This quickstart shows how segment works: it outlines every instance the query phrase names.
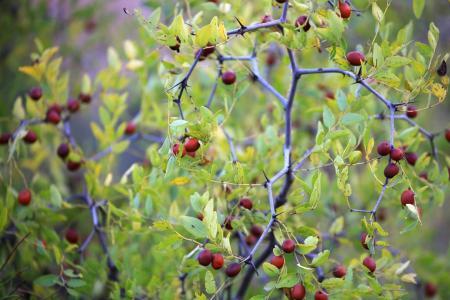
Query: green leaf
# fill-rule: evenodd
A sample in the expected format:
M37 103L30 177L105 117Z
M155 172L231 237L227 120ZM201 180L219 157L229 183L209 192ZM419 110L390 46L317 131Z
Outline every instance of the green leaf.
M378 23L382 23L381 22L384 16L384 14L383 12L377 4L378 3L374 2L372 4L372 13L375 18L378 22Z
M322 287L328 290L332 290L337 289L343 286L344 282L344 280L340 278L328 278L330 279L326 279L321 283Z
M41 276L34 280L34 284L46 287L49 287L54 285L58 282L58 278L57 276L52 274L47 274L49 275L45 275Z
M430 23L428 34L428 39L429 43L433 50L435 50L439 39L439 33L440 35L439 29L435 26L434 22Z
M363 122L365 118L362 115L354 113L348 113L344 115L341 120L342 124L346 125L350 125Z
M111 149L113 154L120 154L124 152L124 151L128 149L130 142L129 140L125 140L120 142L119 142L112 145Z
M8 209L7 207L3 207L0 211L0 232L4 229L8 222Z
M293 273L289 273L289 274L282 275L281 279L279 281L276 285L275 287L278 288L289 288L293 286L297 283L298 283L298 278L297 274Z
M279 275L280 271L279 269L270 263L268 262L264 262L263 265L263 269L264 271L267 275L272 277L277 276Z
M86 282L84 280L78 279L72 279L67 282L68 286L72 288L76 288L81 287L86 285Z
M331 235L335 235L339 233L343 230L344 222L344 218L341 216L334 221L330 227L329 231Z
M416 18L420 18L422 14L425 4L425 0L413 0L413 11Z
M317 267L324 264L328 259L330 252L329 250L325 250L322 252L318 253L316 257L315 256L313 260L311 263L312 266Z
M205 286L206 292L210 294L214 294L216 291L216 284L214 278L214 277L211 271L207 270L205 274Z
M185 229L197 238L206 238L208 235L208 231L204 224L198 219L193 217L185 216L180 216L180 221Z
M324 106L323 111L323 118L324 124L327 128L331 128L334 124L335 123L335 119L334 115L331 111L327 106Z
M395 68L404 66L410 63L411 63L412 60L410 58L399 56L391 56L387 58L385 62L386 67Z
M56 207L61 207L63 200L60 193L58 189L55 185L51 185L50 188L50 199L52 204Z
M337 101L338 107L341 112L345 111L347 107L347 98L345 94L342 90L338 90L336 94L337 94Z

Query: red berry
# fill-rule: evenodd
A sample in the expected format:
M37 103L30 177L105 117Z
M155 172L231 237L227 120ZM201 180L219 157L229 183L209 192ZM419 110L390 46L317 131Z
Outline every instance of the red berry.
M59 145L57 150L57 154L60 158L64 159L69 155L70 151L69 145L65 143L63 143Z
M240 206L245 208L249 210L251 210L253 206L252 200L248 198L242 198L239 203Z
M346 3L339 0L338 6L340 13L341 18L346 19L348 19L351 15L352 11L350 5Z
M203 47L202 53L199 59L200 61L204 60L215 51L215 46L211 45L207 45L204 49ZM200 51L200 49L196 52L196 57Z
M91 102L91 95L89 94L80 93L78 97L79 100L83 103L87 104Z
M326 91L325 96L326 98L330 100L334 100L335 98L335 96L333 92L331 91Z
M406 204L409 204L414 205L415 203L415 196L414 192L409 189L406 189L401 195L401 202L402 206L406 206Z
M273 256L271 259L270 263L275 266L279 269L281 269L283 266L285 261L283 256Z
M69 228L66 232L65 237L68 242L72 244L76 244L78 242L79 238L77 231L73 228Z
M272 51L268 52L268 53L266 57L266 63L268 66L272 66L275 65L278 60L278 56L275 52Z
M20 205L27 206L30 204L32 197L31 191L28 189L24 189L20 191L18 195L18 201Z
M296 244L294 240L289 239L284 241L283 240L282 246L282 250L287 253L291 253L294 252Z
M310 29L311 25L310 27L308 16L302 15L303 16L299 16L296 21L295 24L296 27L301 27L306 32Z
M35 132L31 130L28 130L27 134L23 137L24 142L29 143L27 144L32 144L37 141L37 136Z
M346 57L349 63L353 66L359 66L365 61L365 57L361 52L357 51L352 51L348 53Z
M389 163L386 167L384 171L384 173L385 177L389 178L393 178L395 176L399 173L399 167L394 163Z
M400 148L394 148L393 150L392 148L390 155L391 159L396 160L394 161L399 161L404 158L404 153L402 149Z
M131 121L127 123L124 131L124 134L129 135L131 135L135 133L137 128L137 125Z
M328 300L328 294L322 291L316 291L314 299L317 300Z
M199 253L198 258L197 258L200 265L207 266L212 262L213 257L211 251L207 249L206 249L204 250L203 250Z
M362 247L366 249L369 249L367 242L366 244L367 233L363 232L365 233L361 233L360 240Z
M419 175L419 177L427 181L428 181L428 176L427 172L423 171L425 172L421 172Z
M417 154L413 152L406 152L405 155L406 160L409 164L413 166L415 165L418 158Z
M30 89L29 93L28 93L30 98L35 101L36 101L40 100L43 94L42 89L39 87L34 87Z
M233 230L232 223L233 218L234 220L234 216L227 216L225 219L224 224L226 229L229 230Z
M0 145L7 145L11 140L12 142L12 134L10 133L4 133L0 135Z
M436 71L439 77L440 75L441 77L446 75L447 73L447 65L445 60L442 60L441 64L440 65L437 69Z
M275 1L281 4L286 2L288 0L277 0Z
M217 269L215 270L221 269L224 264L224 259L222 255L218 253L212 255L212 265L213 269Z
M334 267L333 271L333 275L337 278L341 278L345 277L346 273L346 268L342 265L338 265Z
M204 217L203 213L199 212L196 217L198 218L196 219L200 219L198 220L203 221Z
M363 260L363 264L372 274L376 269L376 263L374 259L372 257L368 256Z
M55 103L53 104L51 104L48 109L47 112L54 111L55 111L59 114L61 114L63 110L63 109L59 104Z
M67 103L67 108L69 112L74 113L78 111L80 107L80 104L78 100L74 99L69 99Z
M271 22L273 19L271 15L264 15L261 20L261 23L264 23Z
M225 272L228 277L234 277L236 276L240 273L241 269L241 265L238 263L232 263L226 268Z
M432 283L428 282L427 281L424 288L425 296L430 298L434 297L437 293L438 290L436 285Z
M250 228L250 233L256 237L258 237L258 238L262 235L263 231L264 231L262 227L257 225L252 225L251 230Z
M200 147L200 145L199 141L195 138L189 138L185 141L184 146L184 150L185 148L187 152L193 152L197 151Z
M46 121L53 124L57 125L61 120L61 116L60 115L57 111L52 109L53 110L48 110L46 116Z
M66 166L68 170L73 172L78 170L81 166L82 162L80 161L76 161L68 160L66 164Z
M408 104L406 113L407 117L412 118L418 117L416 116L418 115L417 108L413 105L409 105Z
M445 132L445 138L449 143L450 141L450 129L446 129Z
M252 246L252 245L256 244L256 243L258 239L259 238L251 234L247 236L246 235L245 241L248 246Z
M193 158L195 158L196 154L196 152L186 152L187 155Z
M234 84L236 80L236 76L235 72L231 71L227 71L222 74L222 80L224 84L229 85Z
M290 291L290 295L293 300L300 300L304 299L305 295L306 295L306 291L305 287L301 284L297 284L293 286Z
M390 145L387 141L383 141L378 144L377 149L378 154L382 156L386 156L386 155L390 154L391 150L391 146Z
M180 148L180 144L176 143L178 144L174 144L172 147L172 153L176 156L178 155ZM186 154L186 148L185 150L183 146L182 156L183 158Z

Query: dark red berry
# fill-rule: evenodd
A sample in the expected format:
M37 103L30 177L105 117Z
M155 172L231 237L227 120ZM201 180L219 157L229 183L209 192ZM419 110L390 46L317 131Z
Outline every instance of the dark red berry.
M322 291L316 291L314 298L314 300L328 300L328 294Z
M205 59L215 51L215 46L209 45L204 48L203 49L199 59L201 61L205 60ZM196 52L196 57L198 54L201 50L200 49Z
M80 161L76 161L68 160L66 164L66 166L68 170L73 172L79 170L82 164L82 162Z
M262 235L263 231L264 231L262 227L257 225L252 225L251 230L250 228L250 233L256 237L258 237L258 238Z
M7 145L11 140L12 142L12 134L10 133L4 133L0 135L0 145Z
M30 98L35 101L36 101L40 100L43 94L42 89L39 87L34 87L30 89L29 93L28 93Z
M32 197L31 191L28 189L24 189L20 191L18 195L18 200L19 204L23 206L27 206L30 204Z
M374 259L372 257L368 256L363 260L363 264L372 274L376 269L376 263Z
M447 66L446 61L443 60L441 64L436 71L439 76L445 76L447 73Z
M248 198L242 198L239 203L240 206L245 208L249 210L251 210L253 206L252 200Z
M227 71L222 74L222 80L224 84L229 85L234 84L236 80L236 76L235 72L231 71Z
M236 276L240 273L241 269L241 265L238 263L232 263L226 268L225 272L228 277L234 277Z
M445 132L445 138L449 143L450 141L450 129L446 129Z
M346 268L342 265L338 265L334 267L333 271L333 275L337 278L341 278L345 277L346 273Z
M400 148L395 148L391 150L390 156L392 160L399 161L403 159L404 157L404 153L402 149Z
M229 230L233 230L232 223L233 218L234 220L234 216L227 216L225 219L224 224L226 229Z
M382 156L386 156L386 155L390 154L391 150L391 146L390 145L387 141L383 141L378 144L377 149L378 154Z
M59 114L61 114L63 111L63 107L60 107L62 106L56 103L52 104L51 104L48 109L47 112L54 111L58 113Z
M137 126L133 121L132 123L131 121L127 123L124 131L124 134L129 135L131 135L135 133L137 128Z
M334 100L335 98L335 96L333 92L331 91L326 91L325 93L325 97L330 100Z
M279 269L281 269L283 266L285 261L283 256L273 256L270 261L270 263Z
M245 241L248 246L252 246L252 245L256 244L256 243L258 239L259 238L251 234L247 236L246 235Z
M55 110L48 110L46 116L46 121L53 124L57 125L61 120L61 117L59 113Z
M296 21L295 24L296 27L301 27L306 32L312 27L310 26L308 16L302 15L303 16L299 16Z
M268 66L272 66L276 64L278 60L278 55L273 51L271 51L267 53L266 59L266 63Z
M281 247L283 251L287 253L291 253L294 252L296 244L294 240L288 239L289 240L284 240Z
M198 258L197 258L200 265L207 266L212 262L213 257L211 251L207 249L204 249L199 253Z
M409 204L414 205L415 203L415 196L414 192L409 189L406 189L401 195L401 202L402 206L406 206L406 204Z
M428 181L428 173L424 171L425 172L421 172L419 175L419 177L427 181Z
M273 19L271 15L264 15L261 20L261 23L265 23L273 21Z
M393 178L395 176L399 173L399 167L394 163L389 163L386 167L384 171L384 173L385 177L389 178Z
M37 136L35 132L31 130L28 130L27 134L23 137L24 142L29 143L27 144L32 144L37 141Z
M352 51L348 53L346 57L349 63L353 66L359 66L365 61L365 57L361 52L357 51Z
M204 217L203 213L199 212L196 217L198 218L196 219L200 219L198 220L203 221Z
M184 150L185 148L187 152L193 152L197 151L200 147L200 143L199 143L198 139L194 138L189 138L185 141L184 146Z
M224 258L221 254L217 253L212 255L212 265L213 269L217 269L215 270L221 269L224 264Z
M436 285L432 283L428 282L425 285L424 289L425 295L426 297L430 298L434 297L437 293L438 289Z
M346 19L348 19L351 15L352 11L350 5L346 3L339 0L338 6L340 13L341 18Z
M304 286L301 284L297 284L293 286L290 291L290 295L293 300L300 300L304 299L306 294L306 290Z
M91 96L90 94L80 93L78 97L79 100L83 103L87 104L91 102Z
M362 234L361 232L360 240L362 247L366 249L369 249L367 242L366 244L367 233L363 232Z
M415 165L418 158L417 154L413 152L406 152L405 155L406 160L408 163L409 164L413 166Z
M288 0L277 0L275 1L281 4L286 2Z
M80 104L78 100L74 99L69 99L67 103L67 108L69 112L74 113L78 111L80 107Z
M69 155L70 151L69 145L65 143L63 143L59 145L57 150L57 154L60 158L64 159Z
M77 243L79 239L78 232L73 228L69 228L66 232L65 237L68 242L72 244L76 244Z
M196 152L186 152L187 155L193 158L195 158L196 154Z
M407 108L406 114L409 118L413 118L417 117L418 113L416 106L412 105L408 105Z

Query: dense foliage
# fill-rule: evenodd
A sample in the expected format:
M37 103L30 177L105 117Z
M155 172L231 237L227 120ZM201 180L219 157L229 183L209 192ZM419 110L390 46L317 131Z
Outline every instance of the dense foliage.
M448 120L440 120L441 130L435 133L426 128L430 110L445 103L449 81L446 68L447 54L437 52L440 32L434 23L429 24L426 43L412 40L414 22L401 26L388 17L391 1L267 1L185 1L170 9L153 7L150 15L124 8L124 13L136 20L136 31L142 30L141 41L124 40L122 49L110 47L105 55L109 64L95 75L69 76L57 47L46 47L37 39L31 63L18 69L36 82L27 93L17 99L0 137L2 208L0 212L0 294L13 297L58 298L208 299L263 299L267 298L312 299L410 299L413 294L449 298L450 292L443 288L450 284L448 255L439 255L424 247L434 226L431 211L442 206L449 187L450 168ZM354 40L347 31L357 24L374 33L368 40ZM96 143L74 132L74 124L88 123ZM419 19L426 1L414 1L412 9Z

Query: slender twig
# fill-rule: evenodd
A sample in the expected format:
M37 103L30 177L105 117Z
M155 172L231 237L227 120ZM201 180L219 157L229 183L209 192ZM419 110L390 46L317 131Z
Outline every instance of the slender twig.
M29 232L19 240L8 255L3 263L0 268L0 274L6 266L17 250L20 245L26 240L31 233Z

